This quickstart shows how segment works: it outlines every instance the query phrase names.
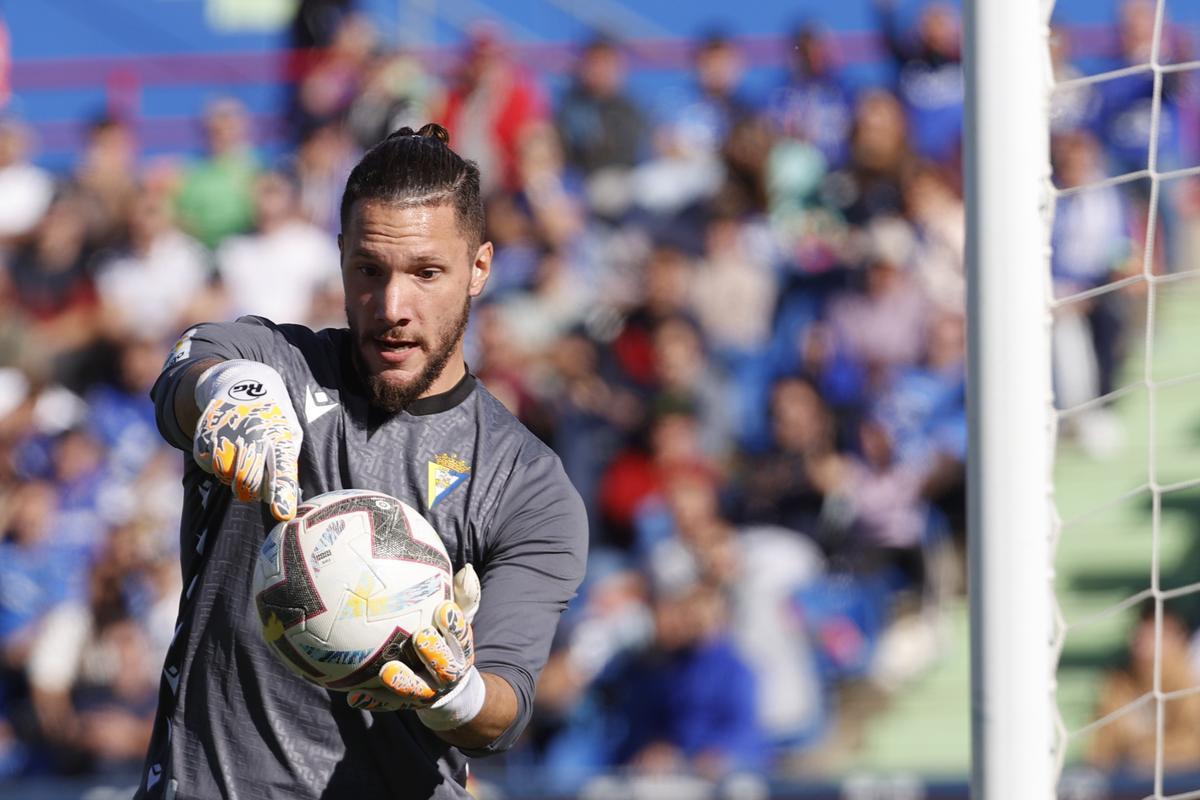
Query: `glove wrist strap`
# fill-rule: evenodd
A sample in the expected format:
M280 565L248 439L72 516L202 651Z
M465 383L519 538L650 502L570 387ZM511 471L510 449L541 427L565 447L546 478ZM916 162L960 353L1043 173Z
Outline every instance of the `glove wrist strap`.
M241 359L223 361L207 369L198 378L195 387L194 398L198 407L202 410L214 399L219 397L234 402L251 402L267 396L291 412L291 402L282 378L275 369L263 363Z
M416 712L422 723L431 730L440 731L455 729L472 721L481 711L486 698L486 685L476 667L471 667L463 678L451 691L428 708Z

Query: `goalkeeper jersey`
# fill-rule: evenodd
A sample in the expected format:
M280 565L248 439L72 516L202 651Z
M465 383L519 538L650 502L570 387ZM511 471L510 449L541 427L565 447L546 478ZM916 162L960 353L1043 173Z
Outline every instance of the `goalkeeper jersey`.
M515 740L530 716L536 678L545 662L557 622L583 576L587 536L585 512L558 459L469 374L447 393L414 401L405 411L391 416L370 407L352 358L352 339L346 329L319 331L248 316L230 324L203 324L185 333L173 350L153 390L160 432L187 453L180 549L183 583L176 630L164 664L156 722L137 798L256 800L320 798L466 798L467 756L503 750ZM374 715L349 708L344 694L328 692L293 675L266 646L255 609L252 582L259 547L274 521L261 503L236 501L230 490L191 462L191 443L174 422L173 397L180 374L192 361L211 358L248 359L268 364L282 374L304 434L299 463L300 485L305 498L341 488L377 489L420 510L440 534L456 570L471 562L481 576L482 603L474 623L478 669L504 677L514 688L521 709L513 726L487 749L465 753L443 742L406 711Z

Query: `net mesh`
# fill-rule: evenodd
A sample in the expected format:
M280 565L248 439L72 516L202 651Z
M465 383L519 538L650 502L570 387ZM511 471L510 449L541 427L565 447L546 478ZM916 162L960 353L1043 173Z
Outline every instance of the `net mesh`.
M1200 373L1200 270L1194 268L1193 218L1200 166L1187 164L1181 131L1198 112L1188 84L1200 61L1183 59L1187 29L1170 25L1166 0L1120 4L1116 31L1093 37L1093 50L1111 49L1110 62L1087 75L1068 65L1083 62L1052 36L1055 83L1051 101L1053 168L1050 271L1055 400L1054 561L1055 590L1056 760L1060 797L1072 797L1084 766L1138 776L1145 798L1200 798L1200 693L1189 634L1200 618L1200 402L1195 401Z

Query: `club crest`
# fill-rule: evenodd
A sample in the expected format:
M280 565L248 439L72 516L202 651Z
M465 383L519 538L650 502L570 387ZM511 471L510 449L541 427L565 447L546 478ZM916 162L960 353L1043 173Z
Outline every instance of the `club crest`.
M427 480L427 508L431 509L462 484L469 478L471 470L467 462L455 456L444 453L436 456L434 460L427 462L428 467Z

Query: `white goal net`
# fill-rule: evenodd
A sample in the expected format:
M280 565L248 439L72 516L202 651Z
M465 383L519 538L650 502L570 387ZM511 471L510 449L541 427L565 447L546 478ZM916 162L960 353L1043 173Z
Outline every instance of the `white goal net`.
M1116 20L1107 35L1070 37L1052 28L1049 43L1053 67L1050 119L1053 176L1049 270L1055 424L1052 520L1054 590L1055 772L1061 797L1084 795L1102 776L1124 796L1200 798L1200 687L1190 634L1200 620L1200 445L1200 270L1196 269L1194 238L1197 167L1186 142L1196 109L1189 85L1199 63L1189 56L1190 29L1173 23L1166 0L1136 0L1115 4Z
M1196 30L1172 15L1200 21L1200 1L1114 0L1112 24L1058 28L1053 0L975 1L967 9L968 144L966 153L970 274L972 451L971 476L974 787L977 798L1083 797L1200 798L1200 661L1194 635L1200 616L1200 246L1200 161L1194 151L1200 114L1194 88Z

